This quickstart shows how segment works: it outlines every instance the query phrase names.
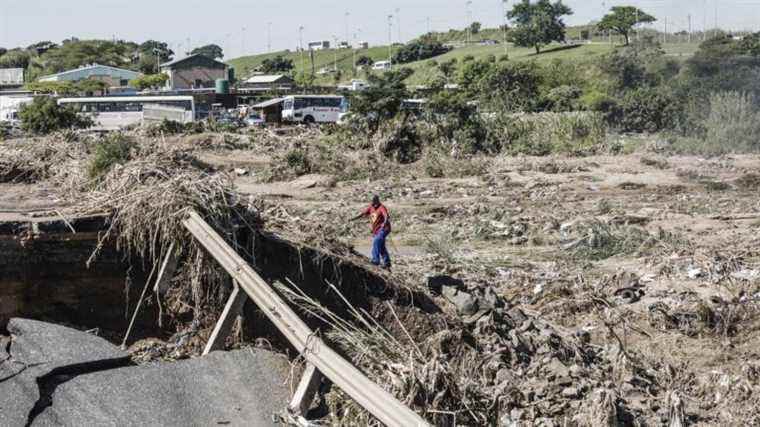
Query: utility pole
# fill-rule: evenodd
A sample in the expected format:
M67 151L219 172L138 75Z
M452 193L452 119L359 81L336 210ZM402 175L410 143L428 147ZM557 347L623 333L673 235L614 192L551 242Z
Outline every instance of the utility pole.
M303 34L304 26L300 26L299 29L299 48L301 59L301 69L305 76L306 73L304 56L303 39Z
M707 0L703 0L703 29L702 42L706 41L707 33Z
M715 22L715 29L716 35L719 28L718 17L718 0L715 0L715 12L714 16Z
M663 44L666 44L668 40L668 22L667 15L664 20L664 28L665 28L663 37L664 39Z
M241 56L245 55L246 49L246 43L245 36L246 28L244 27L242 28L241 43Z
M267 53L271 53L271 32L272 22L268 22L267 25Z
M156 55L157 67L157 74L160 74L161 70L160 63L160 51L158 48L154 48L154 54Z
M336 74L338 70L337 65L337 54L338 50L337 46L338 42L338 38L336 35L332 35L335 45L333 46L334 56L334 67L333 69Z
M397 26L398 40L397 38L398 43L402 43L401 22L400 9L396 7L395 12L396 16Z
M501 0L502 10L503 36L504 54L506 55L508 54L507 41L507 28L508 22L507 18L508 0Z
M393 15L389 15L387 16L388 22L388 60L390 64L391 70L393 65L392 60L392 33L393 19Z
M471 8L472 2L473 1L469 0L466 3L466 14L467 18L466 27L466 31L467 39L466 39L468 46L471 42L472 35L471 33L472 15Z
M358 39L357 35L358 31L361 31L358 29L354 32L353 37L353 43L351 44L352 54L352 64L351 62L352 74L355 78L356 76L356 55L358 48Z
M350 12L346 11L344 16L345 18L344 22L345 26L345 39L346 43L349 43L349 20Z
M688 17L688 43L690 44L692 41L692 29L691 14L689 14Z

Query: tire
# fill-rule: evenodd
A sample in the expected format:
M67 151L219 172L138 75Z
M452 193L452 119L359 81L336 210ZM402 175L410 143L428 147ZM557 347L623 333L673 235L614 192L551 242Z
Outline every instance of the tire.
M315 122L315 120L313 116L309 115L308 115L304 117L303 122L308 125L316 123Z

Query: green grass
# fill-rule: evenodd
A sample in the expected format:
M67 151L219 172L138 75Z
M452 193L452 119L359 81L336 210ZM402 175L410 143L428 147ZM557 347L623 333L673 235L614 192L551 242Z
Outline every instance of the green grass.
M337 68L342 72L343 80L349 80L352 76L354 57L369 56L374 62L388 59L388 46L377 46L367 49L363 49L354 51L349 49L334 49L314 51L314 69L317 73L321 68L333 68L337 57ZM279 55L292 60L297 74L304 70L310 71L312 67L309 52L280 51L271 53L237 58L227 61L228 64L235 68L237 75L241 78L246 78L265 60ZM332 81L333 76L320 77L319 82Z
M440 63L454 58L461 62L467 55L479 60L492 55L498 58L506 53L511 61L535 61L543 63L555 60L584 61L592 61L609 52L616 47L604 42L597 42L566 49L562 44L554 44L543 48L541 53L536 55L534 49L518 47L511 44L504 45L484 46L476 45L457 48L443 55L433 58L436 62ZM368 49L353 51L348 49L336 50L332 49L314 52L314 69L318 71L323 68L332 68L337 57L337 67L342 73L341 81L345 82L353 78L366 78L365 72L354 72L354 57L367 56L376 61L388 60L388 46L376 46ZM304 69L311 71L311 63L308 52L301 53L289 51L281 51L272 53L236 58L228 61L240 78L246 78L266 59L280 55L293 60L296 75ZM410 85L424 85L432 81L439 73L437 67L430 65L430 59L402 65L416 71L406 82ZM697 51L699 43L669 43L662 46L668 55L678 59L687 59ZM316 84L334 84L334 75L317 76Z

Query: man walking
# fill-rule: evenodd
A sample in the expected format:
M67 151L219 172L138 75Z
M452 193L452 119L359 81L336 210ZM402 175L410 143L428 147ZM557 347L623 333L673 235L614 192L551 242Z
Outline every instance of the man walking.
M369 217L373 236L372 249L372 264L380 266L387 269L391 268L391 261L389 253L386 246L386 239L391 232L391 224L388 210L380 201L379 196L375 195L372 200L371 205L356 217L352 218L352 221L360 219L364 217Z

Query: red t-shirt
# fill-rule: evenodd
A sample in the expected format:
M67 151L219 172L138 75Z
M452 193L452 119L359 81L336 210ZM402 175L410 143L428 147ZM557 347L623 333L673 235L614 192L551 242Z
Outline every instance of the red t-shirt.
M389 215L387 208L382 204L376 208L374 206L370 205L363 213L364 216L368 216L370 219L370 225L372 230L372 234L377 235L384 227L387 233L391 232L391 227Z

